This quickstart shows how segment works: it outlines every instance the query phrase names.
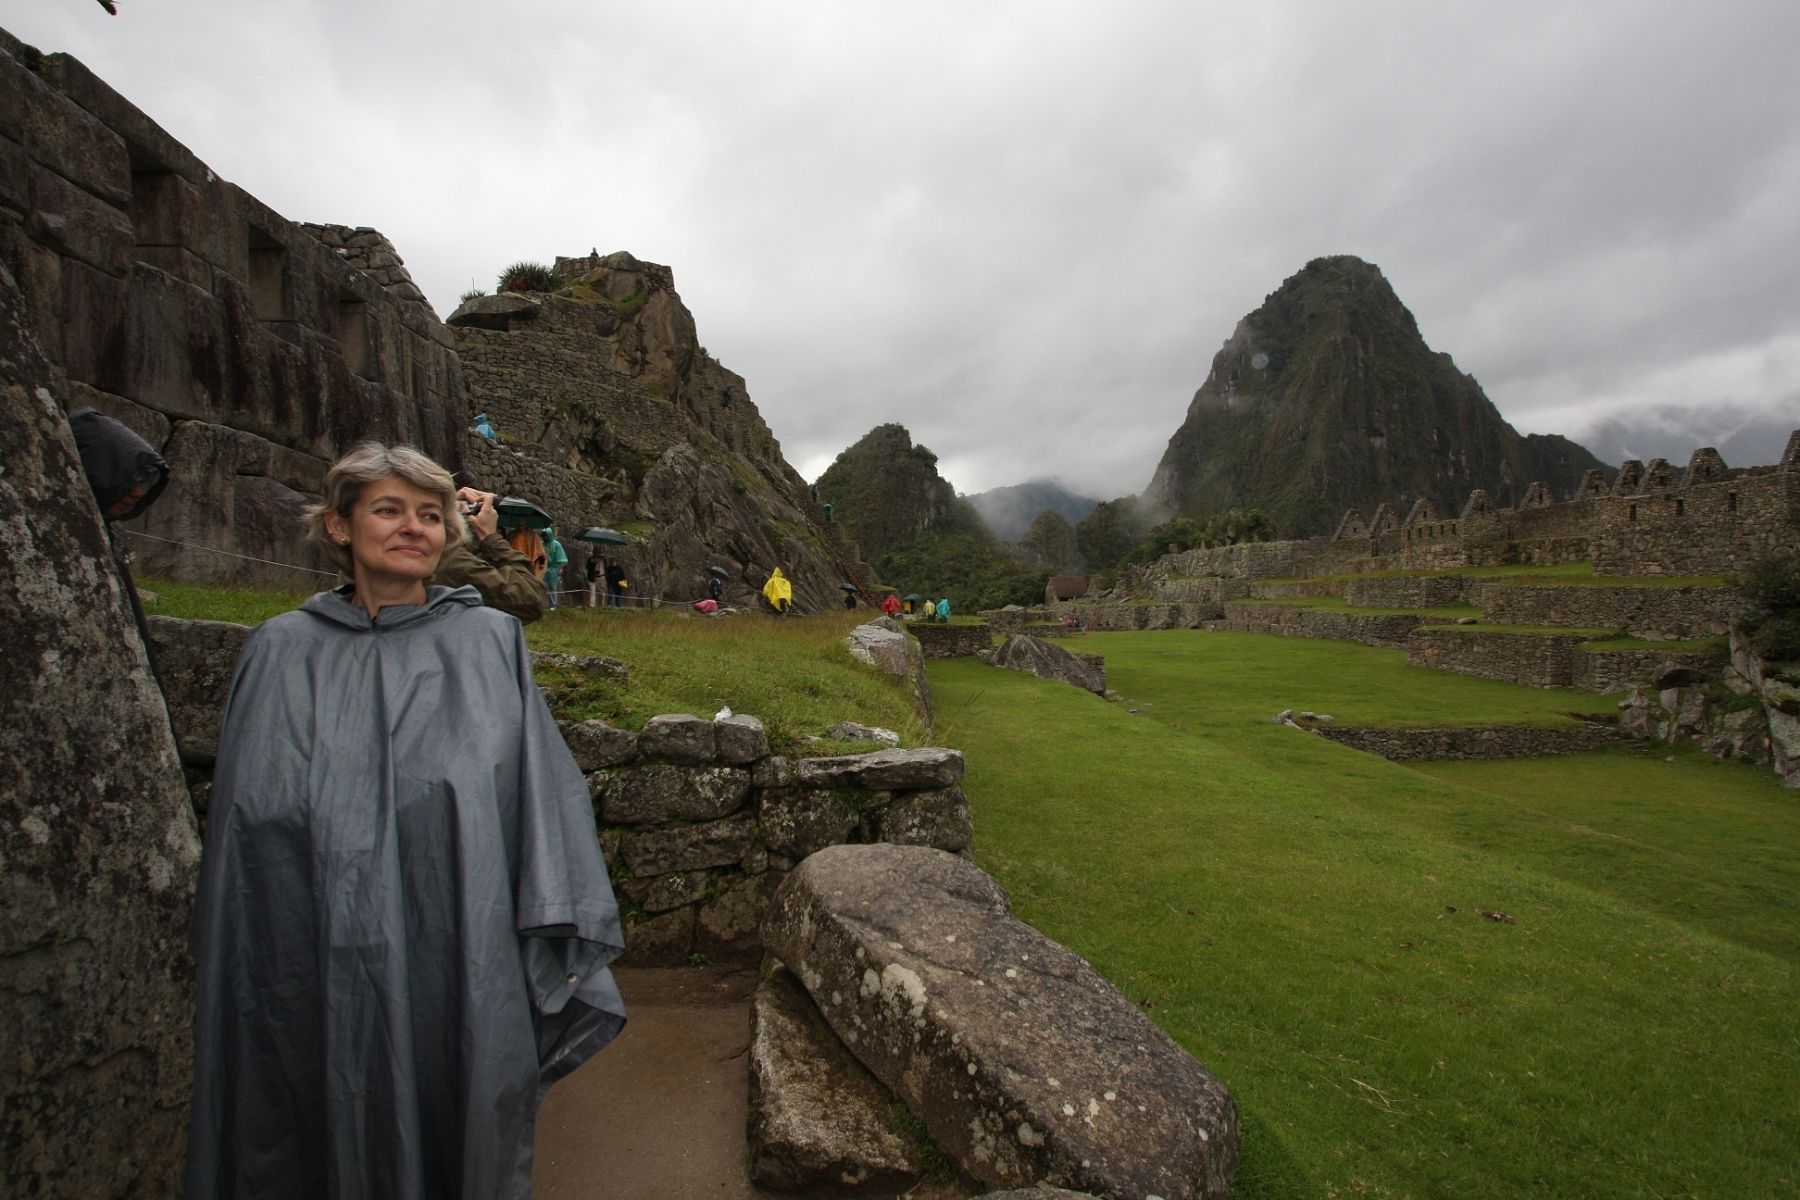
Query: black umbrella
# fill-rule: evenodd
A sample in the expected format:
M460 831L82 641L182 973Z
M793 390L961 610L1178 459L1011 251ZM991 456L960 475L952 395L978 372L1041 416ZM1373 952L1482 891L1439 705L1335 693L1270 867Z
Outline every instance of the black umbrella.
M855 584L846 582L839 585L841 590L854 593L860 591L859 587Z
M498 515L510 526L522 525L537 529L546 529L552 527L552 519L546 511L530 501L521 498L507 496L498 500L495 505Z
M579 539L586 542L599 544L631 545L631 538L611 528L594 526L586 529L575 536Z
M725 569L716 565L707 566L707 572L721 579L730 579L731 573Z

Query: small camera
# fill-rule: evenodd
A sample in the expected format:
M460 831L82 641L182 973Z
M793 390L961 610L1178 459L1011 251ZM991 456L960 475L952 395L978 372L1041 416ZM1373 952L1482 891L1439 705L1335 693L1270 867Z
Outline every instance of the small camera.
M462 507L462 513L465 518L471 518L475 516L480 512L483 503L480 499L466 504Z

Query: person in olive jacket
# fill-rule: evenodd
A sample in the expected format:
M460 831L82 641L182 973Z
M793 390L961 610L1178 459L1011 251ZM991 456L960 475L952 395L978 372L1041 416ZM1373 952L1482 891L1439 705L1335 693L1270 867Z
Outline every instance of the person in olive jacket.
M471 535L446 550L429 583L453 588L466 584L476 587L486 605L517 617L523 623L530 623L544 616L549 598L544 584L538 579L529 561L499 534L495 494L464 487L457 491Z

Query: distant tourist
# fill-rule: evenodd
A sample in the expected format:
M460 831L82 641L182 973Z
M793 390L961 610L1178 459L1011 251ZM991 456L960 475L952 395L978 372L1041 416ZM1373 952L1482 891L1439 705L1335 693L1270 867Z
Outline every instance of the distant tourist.
M724 594L723 581L716 575L709 574L707 584L708 597L717 603L722 602Z
M951 600L946 596L938 600L935 612L936 620L940 622L949 622L951 614Z
M484 412L476 414L474 431L491 443L497 444L497 436L489 421L488 415Z
M622 597L626 584L626 577L622 566L616 559L607 558L604 567L604 578L606 590L606 606L622 607Z
M519 1197L529 1194L536 1109L546 1090L618 1034L626 1015L607 965L623 950L619 912L599 847L588 786L535 685L520 623L482 603L475 589L428 585L443 550L465 536L450 476L417 450L362 443L331 468L308 530L352 580L258 626L244 642L221 728L191 941L198 979L185 1198L197 1200L260 1196Z
M884 615L890 618L896 618L901 613L901 602L896 593L889 591L883 600L881 606Z
M762 589L762 593L774 612L781 615L787 615L792 609L792 585L785 577L778 566L773 571Z
M562 572L568 561L568 555L561 543L555 536L553 529L545 529L545 547L547 564L545 574L545 583L550 609L559 608L559 594Z
M600 561L598 556L590 554L587 560L585 568L585 607L590 609L595 607L598 590L601 582L601 574Z

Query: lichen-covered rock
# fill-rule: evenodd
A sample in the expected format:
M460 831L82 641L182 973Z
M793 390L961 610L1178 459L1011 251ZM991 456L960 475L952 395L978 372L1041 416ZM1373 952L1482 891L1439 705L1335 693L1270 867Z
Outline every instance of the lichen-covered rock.
M988 659L990 665L1026 672L1041 678L1068 683L1103 696L1106 688L1104 672L1085 656L1079 656L1054 642L1016 633L1009 637Z
M713 885L715 877L711 871L696 870L662 875L630 878L619 883L619 890L645 912L652 914L669 911L702 899Z
M745 714L736 714L715 722L718 761L732 765L745 766L753 764L771 754L765 726L759 718Z
M647 824L678 820L711 821L730 815L744 805L751 792L750 772L742 768L721 766L689 767L663 763L649 763L610 772L599 792L600 818L609 823Z
M650 717L639 736L639 750L642 755L687 764L706 764L716 760L718 749L715 725L711 720L685 714L667 714Z
M829 727L824 731L826 737L840 742L868 742L890 747L898 747L902 738L897 732L885 728L869 726L857 722L843 721Z
M754 820L749 816L738 816L716 821L670 829L654 829L632 834L621 841L620 856L633 875L654 875L736 864L753 848L755 837Z
M897 844L929 846L940 850L955 852L966 850L972 841L972 826L968 801L959 786L896 794L888 803L873 810L869 817L871 840Z
M948 787L961 779L966 764L960 751L938 747L905 750L893 749L857 755L804 759L797 764L796 774L799 784L812 787L846 787L877 791Z
M859 806L851 800L855 794L836 789L812 788L781 788L764 790L759 796L759 818L764 844L773 851L799 860L827 846L842 843L859 822Z
M632 731L616 728L598 719L574 722L563 722L558 725L568 746L582 772L592 772L629 762L637 756L637 735Z
M542 302L516 293L476 296L464 301L444 322L450 326L505 331L520 323L534 320L538 315Z
M0 522L0 607L6 614L6 686L0 689L0 912L0 961L5 963L0 1009L0 1194L39 1197L175 1196L180 1189L191 1060L193 985L186 944L200 846L174 739L42 350L24 325L29 312L54 300L23 295L8 270L0 266ZM12 58L0 52L4 87L76 119Z
M1236 1108L1225 1087L1080 957L1010 916L999 884L960 857L920 847L870 845L829 847L799 864L778 890L764 925L764 943L802 981L832 1028L865 1066L905 1101L942 1149L989 1186L1047 1183L1101 1194L1189 1199L1227 1196L1240 1145Z
M777 871L762 874L723 877L714 894L696 909L694 948L713 962L753 964L763 957L760 928L772 896L785 876Z
M215 761L224 704L248 627L232 623L151 616L146 619L169 713L182 762L191 766L211 766Z
M918 640L897 620L885 616L853 629L844 642L852 657L907 683L913 692L921 715L928 724L932 718L929 684L926 676L924 652Z
M749 1059L750 1091L748 1134L751 1178L759 1184L784 1190L837 1195L890 1195L916 1180L924 1170L923 1156L895 1120L893 1094L876 1080L844 1048L820 1016L810 997L785 969L777 968L756 990L752 1003Z
M772 755L757 762L752 769L752 778L754 786L761 789L792 787L797 783L797 775L791 761L784 756Z

